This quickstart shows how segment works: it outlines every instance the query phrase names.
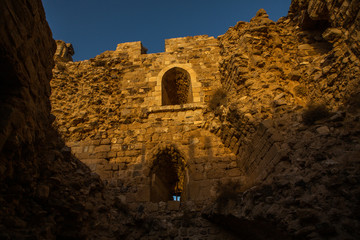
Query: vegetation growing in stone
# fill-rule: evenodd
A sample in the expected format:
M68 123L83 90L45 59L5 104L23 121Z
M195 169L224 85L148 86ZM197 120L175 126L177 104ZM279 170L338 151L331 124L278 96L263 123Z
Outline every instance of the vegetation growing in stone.
M64 71L66 69L66 65L65 64L61 62L57 62L56 65L57 69L60 71Z
M328 107L323 103L310 103L305 110L302 115L303 121L306 125L311 125L315 123L316 121L324 119L330 116L330 113Z
M303 97L305 97L307 95L306 88L300 85L299 85L294 88L294 89L296 96Z
M358 92L359 93L355 93L350 96L349 101L350 106L355 109L360 109L360 93Z
M209 105L210 109L214 110L222 105L226 106L227 102L227 92L222 88L218 88L214 93L211 98L209 102Z
M345 98L345 104L349 107L351 111L355 111L359 109L360 109L360 80L354 84L352 88L352 90L349 94L348 97Z
M230 180L224 183L223 183L219 181L216 186L216 190L217 194L216 202L218 209L221 209L225 207L231 200L236 201L237 199L238 194L241 193L242 182Z

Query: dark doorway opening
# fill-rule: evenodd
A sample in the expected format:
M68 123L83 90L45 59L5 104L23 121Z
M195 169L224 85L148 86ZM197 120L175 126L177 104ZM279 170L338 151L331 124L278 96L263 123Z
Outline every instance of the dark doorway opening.
M184 194L184 187L186 174L185 173L185 169L186 167L184 159L178 150L173 146L169 146L162 149L155 155L155 159L152 167L150 172L151 182L151 193L150 197L152 202L167 201L180 201L180 197Z

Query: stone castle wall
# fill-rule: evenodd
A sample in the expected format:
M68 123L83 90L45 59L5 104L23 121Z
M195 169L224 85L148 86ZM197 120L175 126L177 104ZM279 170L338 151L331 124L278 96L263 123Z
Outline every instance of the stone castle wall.
M53 55L56 49L56 45L45 17L45 13L40 0L5 0L0 2L0 80L0 113L1 117L0 126L0 239L86 239L90 238L99 239L110 234L109 219L115 217L119 226L125 217L117 212L112 206L114 202L112 195L107 193L100 179L92 174L84 164L70 156L59 136L51 126L53 119L50 115L50 82L54 65ZM96 209L99 205L103 206L101 212Z
M164 53L145 54L146 50L140 42L124 43L118 45L115 51L109 51L87 61L61 64L54 69L54 78L52 82L53 94L52 93L53 113L57 118L56 123L75 155L105 180L131 192L126 192L127 202L140 201L150 201L152 170L155 155L162 149L172 146L180 152L185 161L186 175L183 198L190 200L206 200L219 179L238 178L242 175L236 164L235 155L222 144L221 139L204 129L204 113L211 95L220 85L220 77L218 66L220 56L218 43L216 39L206 36L196 36L166 40ZM163 105L162 99L171 97L164 94L164 75L174 68L185 70L190 78L189 92L192 102L173 105Z
M223 60L220 65L223 84L229 91L231 101L225 109L219 109L209 123L209 129L233 145L240 156L238 163L251 186L238 197L238 205L229 204L226 210L218 210L214 207L210 215L214 221L219 221L216 212L221 212L225 216L231 212L241 221L254 218L262 218L277 222L277 226L285 225L285 230L296 238L313 239L357 239L360 233L354 229L347 229L342 226L357 226L356 217L358 206L355 199L359 190L347 180L347 176L359 175L359 149L358 124L359 104L359 55L356 46L359 42L357 31L359 20L359 1L307 0L292 2L288 18L281 18L275 23L268 19L264 10L260 10L249 23L240 22L220 38ZM223 217L224 226L228 226L233 222ZM326 226L325 231L321 231L319 226ZM349 191L347 196L340 193L344 191ZM314 221L306 221L310 215Z
M73 157L50 126L54 116L50 116L49 86L52 58L55 48L40 0L28 0L25 4L18 0L0 2L1 15L0 36L2 130L0 134L0 239L7 239L201 239L359 239L359 179L360 127L358 30L360 1L340 0L315 0L293 1L289 17L273 23L262 9L250 23L240 22L221 37L221 73L206 71L217 64L202 61L201 56L211 61L211 51L217 49L213 46L204 52L213 43L204 36L174 40L170 51L149 56L155 60L162 56L173 57L174 62L165 63L156 69L151 76L142 68L152 69L152 63L145 58L146 49L139 42L120 46L117 51L104 53L92 60L75 63L58 61L54 70L53 95L55 123L74 152L85 160L100 160L102 164L87 162L109 182L108 187L83 164ZM177 175L184 184L182 200L198 200L198 204L191 201L150 202L154 193L163 194L161 176L175 170L183 171ZM223 199L220 194L204 209L202 199L213 194L212 183L227 180L224 176L254 185L242 192L235 188ZM181 104L163 106L163 86L156 88L160 71L168 81L183 77L179 89L183 90ZM228 102L211 113L204 107L219 78L229 91ZM311 108L303 109L309 100L321 100L327 108L327 114L307 124L303 119ZM161 172L156 168L164 157L175 157L174 168ZM197 90L189 87L189 81L195 74L201 87ZM135 156L130 156L138 141L143 143L148 140ZM198 44L201 55L191 55L191 44ZM70 46L65 44L60 52L66 56L71 55ZM207 85L202 74L215 76ZM115 162L129 153L128 163ZM189 58L179 63L177 59L185 54ZM195 102L195 91L201 96L199 102ZM308 29L309 23L321 27ZM152 85L145 82L153 76ZM172 94L166 94L167 100L171 100ZM308 18L307 25L300 20Z

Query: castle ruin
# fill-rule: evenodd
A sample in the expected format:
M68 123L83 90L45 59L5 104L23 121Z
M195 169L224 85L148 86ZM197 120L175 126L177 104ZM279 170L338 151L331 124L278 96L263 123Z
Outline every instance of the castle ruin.
M77 63L67 63L67 78L62 78L64 73L56 70L53 82L53 112L61 121L65 121L65 127L59 122L60 129L68 139L67 144L76 156L109 183L132 186L137 191L126 194L126 202L150 202L171 201L174 195L181 195L181 200L204 201L212 196L216 183L220 180L241 178L241 172L236 163L236 155L222 143L221 139L207 129L206 111L211 94L221 86L219 67L220 50L217 39L205 35L200 36L169 39L165 40L165 52L161 53L146 54L141 42L120 43L114 52L109 51L93 59ZM66 118L73 113L81 113L81 116L71 116L71 120ZM65 96L62 100L56 100L59 95ZM68 104L63 100L72 99Z
M165 52L149 54L140 42L120 43L115 51L107 51L89 60L72 62L73 48L71 44L53 39L40 0L5 0L0 2L0 77L1 104L0 139L0 239L299 239L359 239L360 147L360 40L360 5L358 0L292 0L288 15L275 22L269 19L263 8L248 22L239 22L220 37L196 36L166 40Z

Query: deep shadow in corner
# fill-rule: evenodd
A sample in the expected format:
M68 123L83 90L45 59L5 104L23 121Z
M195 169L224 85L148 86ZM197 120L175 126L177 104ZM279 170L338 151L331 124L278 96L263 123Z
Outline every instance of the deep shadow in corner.
M202 217L220 226L229 231L238 237L238 239L251 240L288 240L293 239L289 235L280 230L275 224L259 218L260 219L250 220L240 219L231 214L227 215L220 214L216 213L210 214L202 214Z

